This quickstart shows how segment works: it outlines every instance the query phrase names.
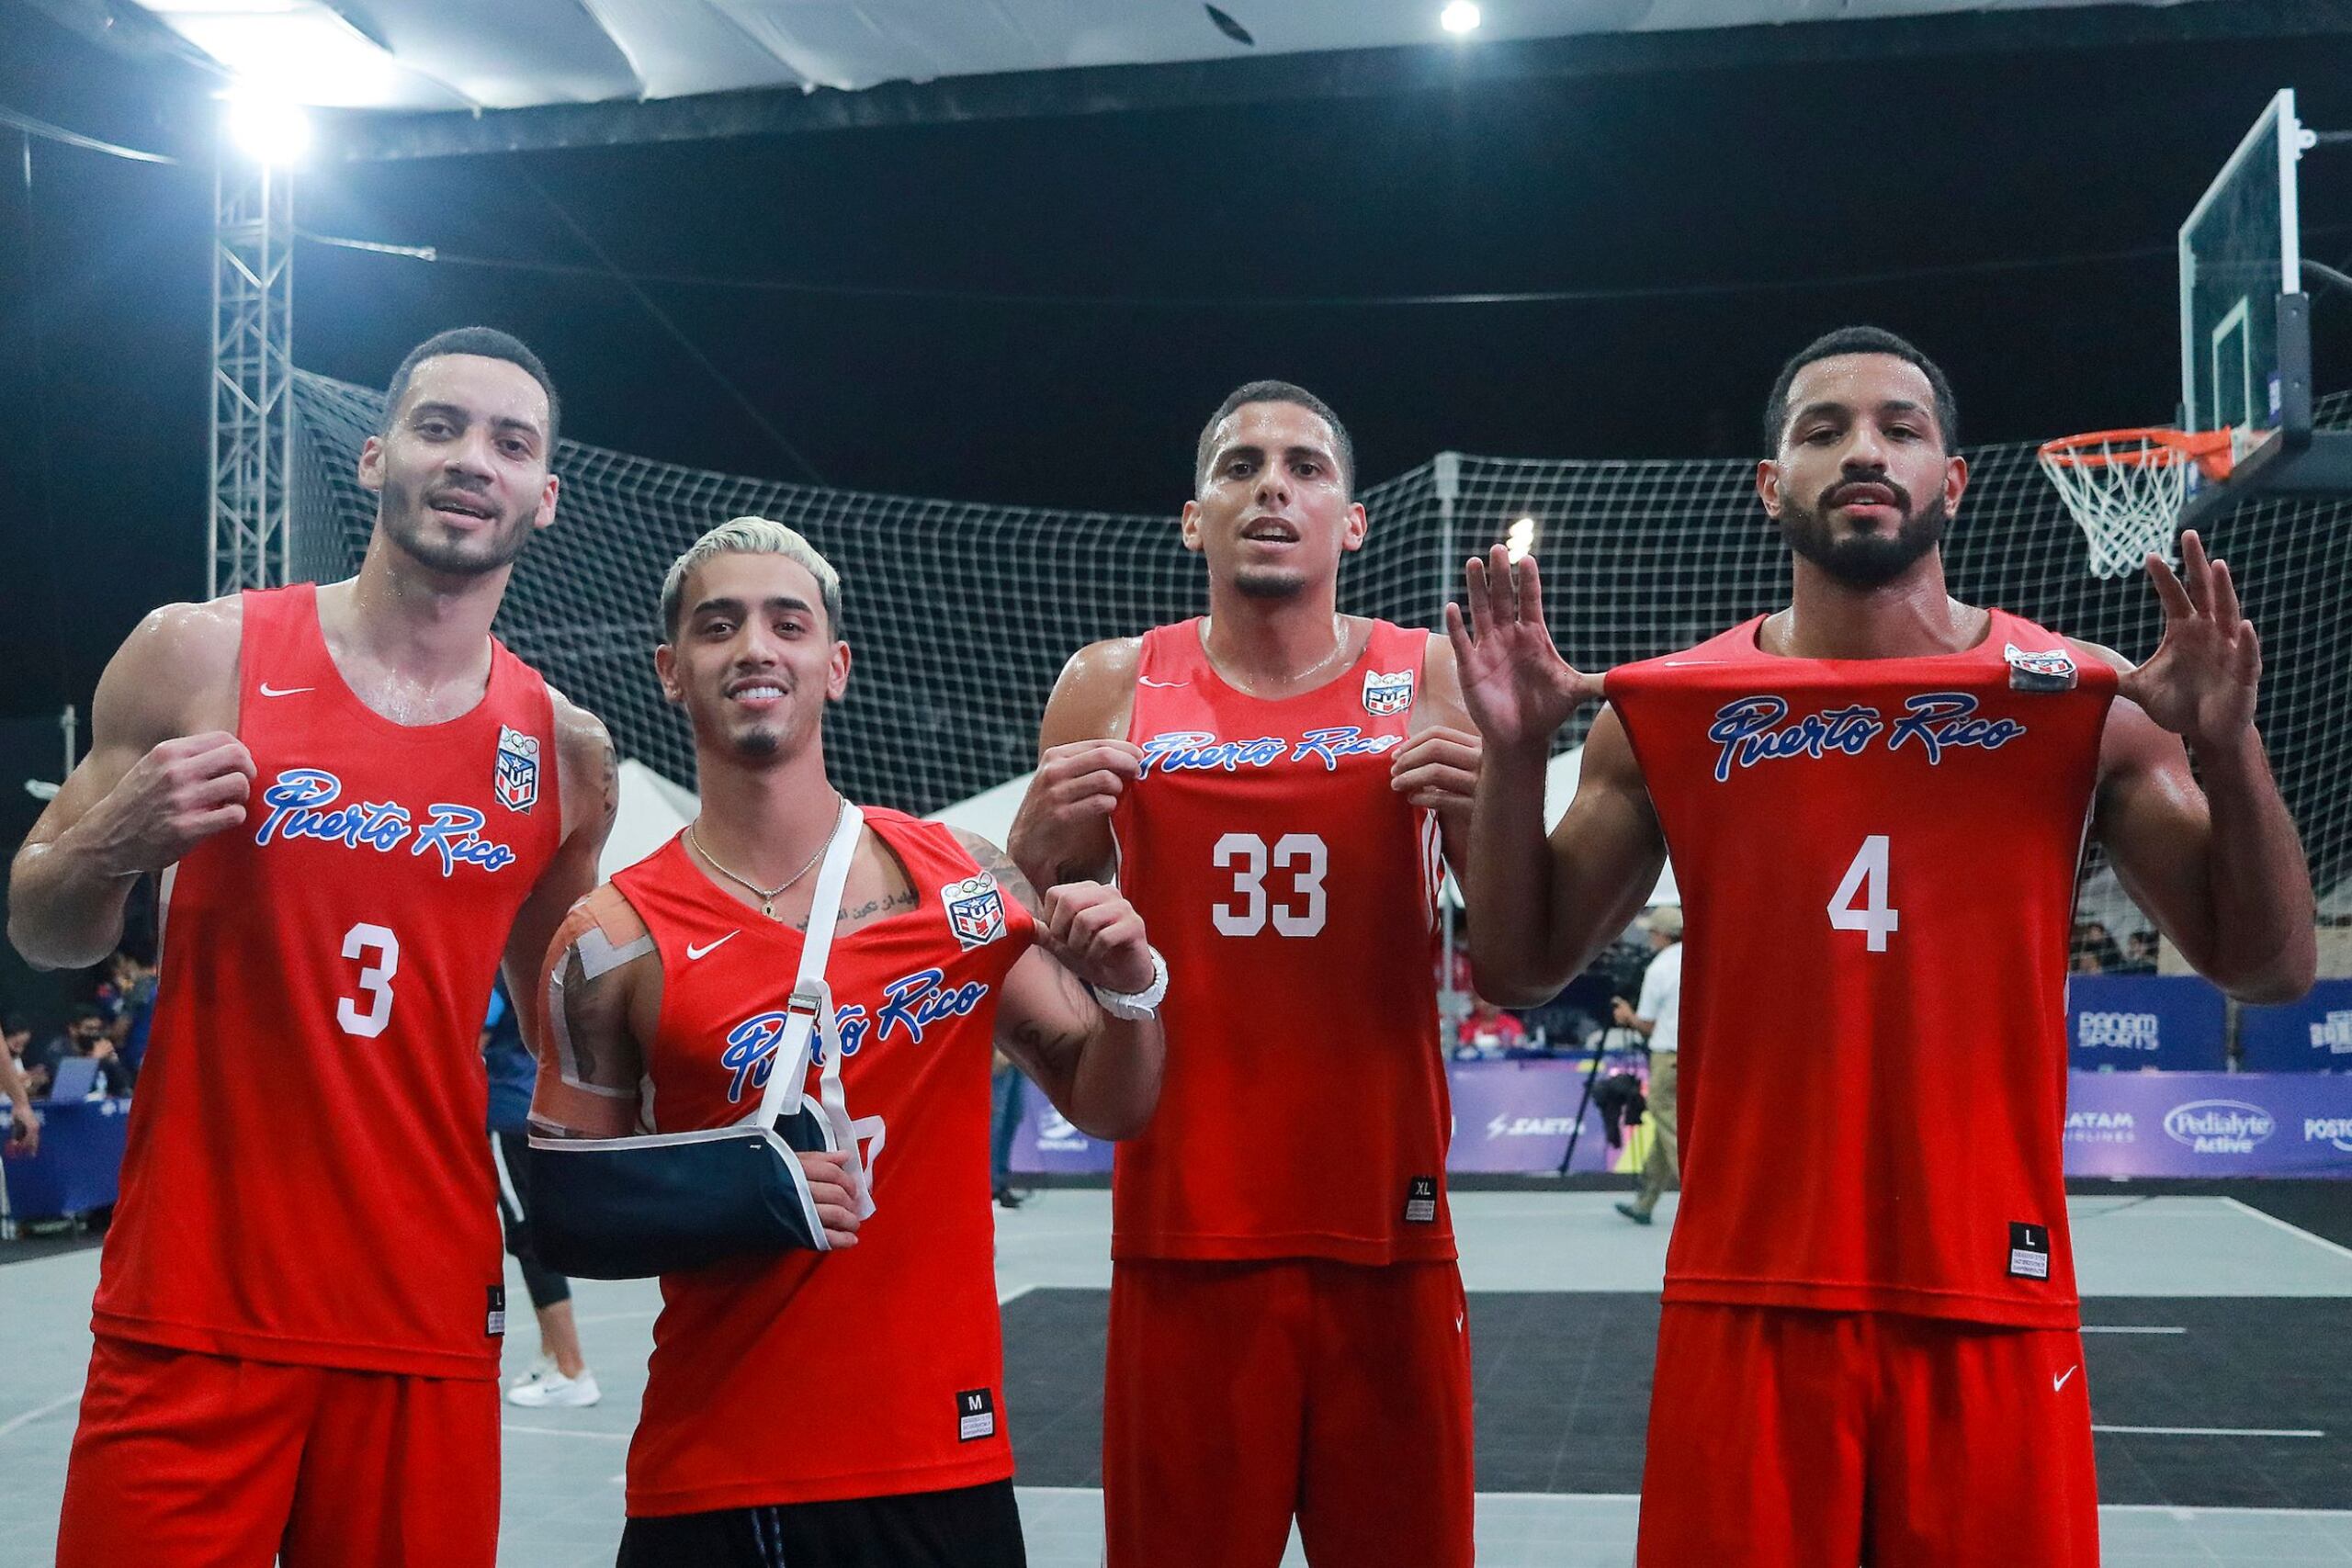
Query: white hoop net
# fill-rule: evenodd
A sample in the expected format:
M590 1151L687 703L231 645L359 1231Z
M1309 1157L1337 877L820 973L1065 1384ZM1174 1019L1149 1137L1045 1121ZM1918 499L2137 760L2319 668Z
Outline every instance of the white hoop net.
M2151 434L2119 432L2109 436L2046 446L2038 453L2038 463L2088 539L2090 572L2105 580L2137 572L2150 551L2177 565L2175 541L2195 461L2189 454Z

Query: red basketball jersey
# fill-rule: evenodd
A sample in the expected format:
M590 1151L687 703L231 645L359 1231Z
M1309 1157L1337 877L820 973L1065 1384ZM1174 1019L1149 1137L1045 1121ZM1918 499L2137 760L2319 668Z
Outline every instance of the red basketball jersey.
M2064 991L2075 887L2116 672L2041 627L1996 610L1984 642L1956 655L1860 660L1774 658L1758 649L1758 617L1689 651L1611 671L1606 693L1625 724L1670 852L1686 918L1679 1084L1684 1193L1668 1258L1666 1300L1889 1311L2033 1326L2071 1326L2077 1312L2061 1173L2067 1071Z
M1168 962L1171 980L1161 1015L1168 1048L1159 1105L1145 1133L1118 1145L1114 1173L1114 1258L1221 1259L1309 1257L1368 1265L1454 1257L1443 1176L1451 1115L1436 1024L1438 843L1434 815L1411 807L1389 781L1421 678L1429 634L1374 621L1363 655L1340 679L1287 700L1255 699L1225 683L1209 662L1197 619L1145 633L1127 737L1144 749L1141 776L1123 795L1113 819L1122 885Z
M561 837L551 700L540 676L494 642L487 693L466 716L436 725L403 727L370 710L344 682L322 637L311 584L243 595L237 730L258 769L244 824L207 840L165 874L160 983L150 1044L134 1100L117 1216L105 1245L94 1325L98 1333L217 1355L430 1376L495 1378L503 1324L503 1260L478 1039L513 917L554 855Z
M628 1459L628 1511L640 1517L944 1490L1001 1481L1013 1470L1004 1423L988 1150L991 1046L1003 977L1033 941L1031 917L987 876L944 826L868 807L865 822L906 868L917 908L837 935L827 962L842 1044L842 1088L869 1169L876 1209L850 1249L735 1263L665 1277L642 1411ZM658 1032L646 1059L652 1130L667 1133L731 1126L755 1112L780 1039L803 941L798 931L762 917L715 886L676 840L613 879L653 935L664 981Z

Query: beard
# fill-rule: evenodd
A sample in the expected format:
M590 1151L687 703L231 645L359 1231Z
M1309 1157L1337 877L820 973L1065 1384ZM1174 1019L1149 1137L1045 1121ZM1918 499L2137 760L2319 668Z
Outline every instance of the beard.
M1304 592L1307 581L1305 574L1288 569L1244 569L1237 572L1233 580L1234 586L1244 597L1260 600L1281 600L1295 597Z
M1840 479L1808 506L1792 501L1784 505L1777 525L1792 550L1844 586L1873 590L1895 580L1941 543L1950 523L1950 512L1939 491L1925 508L1915 511L1908 491L1888 479L1876 480L1890 491L1902 520L1893 535L1854 533L1839 536L1829 521L1827 497L1853 481Z
M501 519L492 526L469 536L450 532L429 513L421 496L403 493L395 498L388 492L379 516L389 536L401 550L429 570L447 576L477 576L503 569L514 563L530 540L536 507Z

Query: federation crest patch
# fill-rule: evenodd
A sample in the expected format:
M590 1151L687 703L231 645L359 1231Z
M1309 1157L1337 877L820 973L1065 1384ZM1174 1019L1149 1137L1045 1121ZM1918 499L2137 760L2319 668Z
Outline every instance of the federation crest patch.
M1404 713L1410 709L1415 696L1415 675L1411 671L1393 672L1367 671L1364 679L1362 700L1365 713L1374 716L1387 716Z
M963 951L969 951L995 941L1004 933L1006 923L1001 894L993 878L984 872L975 877L944 886L941 892L950 927Z
M2028 651L2005 643L2005 658L2010 668L2010 689L2028 692L2056 692L2075 689L2078 680L2078 670L2072 654L2063 648L2046 651Z
M536 803L539 775L539 739L502 725L495 759L494 794L499 803L513 812L528 813Z

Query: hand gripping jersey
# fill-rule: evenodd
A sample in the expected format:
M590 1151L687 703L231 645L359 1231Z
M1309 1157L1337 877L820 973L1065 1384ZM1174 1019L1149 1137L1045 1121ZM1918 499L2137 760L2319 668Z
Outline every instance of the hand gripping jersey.
M1013 1469L1001 1411L1001 1360L988 1167L991 1045L1003 977L1033 941L1030 915L979 869L946 827L867 807L865 824L907 870L917 907L836 935L827 966L843 1046L842 1089L869 1169L876 1209L853 1248L733 1263L665 1278L643 1406L628 1462L628 1512L640 1517L960 1488L1001 1480ZM744 906L712 883L675 840L613 880L651 934L664 977L659 1025L646 1061L652 1131L675 1132L729 1126L755 1111L783 1028L802 934Z
M1114 1173L1114 1258L1220 1259L1314 1257L1363 1265L1454 1258L1443 1177L1451 1119L1436 1018L1438 843L1435 818L1392 790L1389 774L1420 683L1429 634L1375 621L1363 656L1341 678L1279 702L1242 694L1216 674L1194 619L1145 634L1128 737L1144 749L1141 776L1123 795L1113 818L1121 884L1170 965L1170 987L1160 1012L1168 1047L1159 1105L1145 1133L1118 1145Z
M203 841L164 876L160 986L149 1053L135 1097L117 1216L106 1242L93 1324L97 1333L221 1356L440 1377L495 1378L503 1315L502 1250L485 1127L486 1083L478 1041L512 919L558 850L561 833L551 699L540 676L494 642L486 694L469 714L437 725L402 727L368 709L342 681L322 638L311 584L243 595L237 730L258 769L244 824Z
M1773 658L1758 649L1760 617L1688 651L1611 671L1605 687L1630 736L1683 889L1686 932L1679 1044L1684 1193L1668 1255L1665 1300L1889 1311L2030 1326L2073 1326L2077 1313L2061 1172L2067 1073L2064 993L2075 886L2116 672L2041 627L1996 610L1984 643L1956 655L1860 660Z

